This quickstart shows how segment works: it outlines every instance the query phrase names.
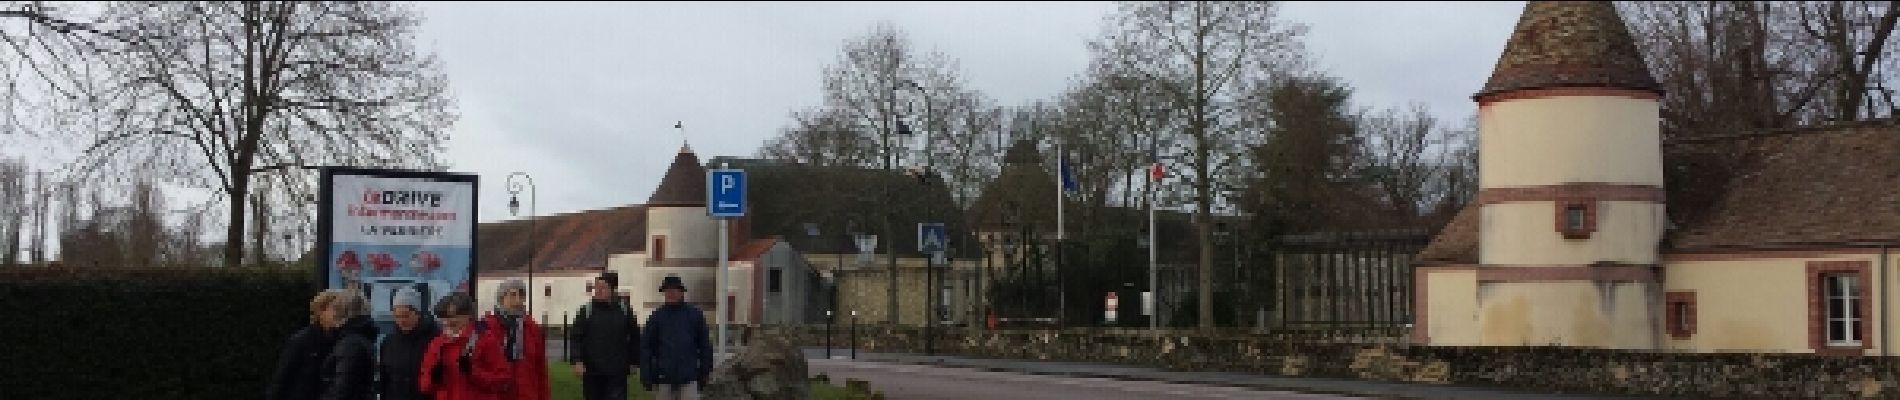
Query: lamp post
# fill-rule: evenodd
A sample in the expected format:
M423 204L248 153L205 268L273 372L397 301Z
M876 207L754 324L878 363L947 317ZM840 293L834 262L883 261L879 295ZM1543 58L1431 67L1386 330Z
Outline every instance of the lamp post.
M531 176L524 172L513 172L506 178L506 185L510 196L508 207L511 216L516 216L520 207L518 195L525 185L529 195L529 230L530 256L526 268L528 278L527 287L534 287L533 275L539 246L535 241L535 216L538 205L537 190ZM528 314L532 315L534 296L528 295L524 299L527 303Z

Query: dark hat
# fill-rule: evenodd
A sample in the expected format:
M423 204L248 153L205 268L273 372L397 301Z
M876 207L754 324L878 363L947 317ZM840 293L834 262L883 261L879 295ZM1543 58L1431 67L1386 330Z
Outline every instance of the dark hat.
M678 276L667 276L663 278L659 291L663 291L670 288L685 291L687 290L682 281Z

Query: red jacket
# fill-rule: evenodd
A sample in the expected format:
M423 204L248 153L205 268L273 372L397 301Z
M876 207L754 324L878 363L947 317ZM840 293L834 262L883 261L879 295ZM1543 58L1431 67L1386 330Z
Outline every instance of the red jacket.
M519 340L522 345L522 358L509 364L512 378L511 392L502 398L510 400L549 400L548 371L545 339L538 324L528 316L522 316L522 336ZM504 342L505 326L500 316L490 313L481 322L487 325L487 332L496 332L497 348L501 348ZM506 359L506 349L502 349L503 359Z
M470 334L483 323L478 322L463 330L461 335L452 338L446 334L437 337L431 341L423 357L419 379L420 390L438 400L506 400L512 385L511 372L504 355L501 351L502 339L493 329L481 329L470 358L470 365L466 372L461 364L461 357L466 348ZM444 368L439 378L432 372L439 365Z

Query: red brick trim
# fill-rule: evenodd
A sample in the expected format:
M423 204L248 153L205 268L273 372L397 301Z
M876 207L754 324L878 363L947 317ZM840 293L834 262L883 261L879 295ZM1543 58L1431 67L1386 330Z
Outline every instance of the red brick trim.
M1589 239L1597 229L1598 211L1598 203L1594 198L1584 197L1578 197L1561 200L1555 203L1556 216L1555 221L1555 229L1566 239L1574 240ZM1569 223L1570 209L1582 209L1582 221L1580 229L1572 229Z
M1654 265L1644 264L1610 264L1604 265L1486 265L1478 268L1478 282L1554 282L1577 281L1616 282L1656 282L1658 273Z
M1548 88L1512 90L1475 97L1481 108L1500 102L1525 99L1560 97L1585 96L1623 97L1640 99L1659 100L1662 96L1654 91L1635 89L1600 87L1556 87Z
M1696 318L1697 314L1696 295L1694 291L1671 291L1665 293L1665 325L1667 333L1673 339L1689 339L1696 331ZM1678 307L1678 304L1683 305L1687 307ZM1679 310L1679 308L1686 308L1686 310Z
M660 262L665 260L665 253L666 235L653 235L653 244L651 252L651 261L656 262Z
M1767 249L1744 249L1689 251L1666 253L1661 256L1665 262L1730 261L1768 259L1808 259L1834 257L1846 255L1873 255L1881 253L1879 249L1870 247L1838 248L1815 248Z
M1809 261L1807 265L1807 289L1809 346L1816 354L1827 355L1862 355L1869 348L1872 341L1868 334L1873 321L1869 320L1871 302L1868 290L1872 283L1869 277L1869 261ZM1826 307L1823 288L1823 277L1836 274L1851 274L1856 275L1860 284L1857 291L1855 313L1860 322L1856 331L1860 344L1856 346L1828 346L1826 335Z
M1479 203L1485 205L1518 202L1555 202L1580 199L1593 199L1597 201L1614 201L1647 202L1661 204L1665 201L1665 190L1654 185L1595 183L1585 182L1543 186L1509 187L1497 187L1481 189L1478 195Z

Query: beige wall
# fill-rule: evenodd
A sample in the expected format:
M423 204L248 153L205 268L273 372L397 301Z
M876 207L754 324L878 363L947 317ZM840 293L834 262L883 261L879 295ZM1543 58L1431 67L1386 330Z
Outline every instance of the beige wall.
M1596 230L1589 239L1567 240L1556 230L1557 206L1549 202L1503 203L1483 206L1480 227L1480 261L1484 264L1564 264L1575 265L1606 261L1641 264L1655 264L1658 239L1666 221L1663 205L1643 202L1601 201L1598 205Z
M564 317L570 318L579 307L589 301L587 286L598 273L586 273L582 274L562 272L554 274L536 274L529 286L529 294L533 301L529 305L532 316L545 325L561 325ZM492 275L480 277L477 281L477 305L484 313L496 306L497 287L506 279L518 279L528 281L525 275L509 274L497 276ZM551 287L552 294L544 297L543 287Z
M1652 290L1654 284L1594 282L1482 282L1477 285L1479 344L1498 346L1533 346L1556 345L1632 349L1654 349L1659 332L1652 327L1652 315L1657 309L1651 301L1661 294Z
M1807 263L1811 261L1868 261L1870 305L1866 355L1881 355L1883 324L1879 323L1883 307L1879 282L1884 279L1890 288L1884 306L1899 304L1893 297L1900 297L1900 281L1892 274L1882 274L1878 254L1834 254L1830 255L1812 255L1801 258L1754 258L1718 261L1682 261L1667 263L1667 291L1694 291L1696 304L1696 331L1687 339L1666 338L1666 346L1671 349L1708 352L1810 352L1808 325L1809 317ZM1889 256L1888 271L1900 264L1900 257Z
M1425 272L1426 292L1425 297L1427 310L1425 327L1428 333L1429 344L1450 346L1475 345L1479 343L1479 334L1477 316L1477 270L1452 270Z
M650 248L656 235L666 235L665 257L669 259L676 258L700 258L709 259L716 258L718 244L717 221L706 215L705 207L651 207L646 210L648 214L647 229L647 244Z
M1572 96L1512 100L1489 105L1480 110L1480 187L1539 186L1570 182L1626 183L1662 185L1658 106L1655 100L1600 96Z

